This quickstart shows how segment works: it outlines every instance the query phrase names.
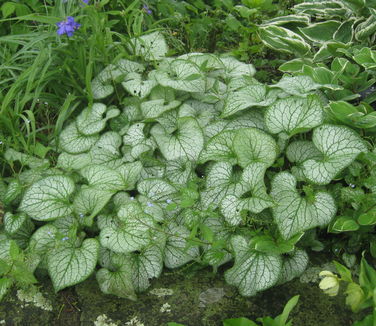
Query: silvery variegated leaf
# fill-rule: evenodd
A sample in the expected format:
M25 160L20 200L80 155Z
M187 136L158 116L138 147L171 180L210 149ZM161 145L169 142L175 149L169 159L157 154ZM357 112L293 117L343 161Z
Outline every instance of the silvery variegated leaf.
M274 219L283 238L288 239L297 233L303 231L319 226L324 226L328 224L334 216L337 209L333 198L329 193L322 191L316 192L313 197L307 199L301 196L296 189L297 183L296 178L291 174L287 172L280 172L272 179L272 186L271 195L277 204L272 208Z
M139 253L130 253L127 258L132 270L132 281L134 288L136 292L141 292L146 290L150 285L149 279L159 277L162 271L163 267L163 246L157 244L153 244L153 245L146 248Z
M222 114L223 117L227 117L232 115L242 110L256 106L266 107L275 101L276 97L271 96L267 93L267 89L265 85L253 85L249 86L246 86L238 90L228 93L225 104Z
M70 197L74 191L75 187L74 182L68 177L60 175L56 175L54 176L50 176L40 180L33 184L25 193L20 205L19 210L26 213L32 218L36 220L43 221L54 220L54 219L68 215L72 212L72 209L70 201Z
M137 189L139 193L149 198L154 201L165 201L169 199L171 200L175 198L178 192L178 190L170 183L162 179L154 178L149 178L151 179L146 179L139 182L137 186Z
M49 252L47 257L48 265L48 271L52 281L54 288L56 292L69 286L77 284L83 281L93 273L98 260L99 248L99 244L97 240L93 238L85 239L80 247L76 247L72 243L64 242Z
M94 135L98 133L104 129L108 120L114 118L120 114L120 110L116 108L109 107L108 110L105 104L99 103L94 103L92 106L85 109L78 116L76 120L76 125L79 132L80 133L86 136Z
M134 288L132 278L132 274L133 272L130 264L126 261L123 255L123 263L117 265L115 269L101 268L96 274L96 278L98 282L100 288L103 293L115 295L119 297L128 299L133 300L137 299Z
M239 225L242 221L241 212L244 210L249 211L252 213L259 213L265 209L274 205L273 199L267 194L264 180L265 172L267 168L266 164L259 162L255 162L249 164L244 170L241 176L243 188L244 186L243 193L239 196L235 196L231 194L227 195L222 201L220 207L221 207L221 211L227 223L231 225Z
M211 138L206 145L205 149L201 153L199 159L199 163L204 163L211 160L216 161L223 161L228 162L232 164L236 164L237 160L236 153L234 149L234 139L236 135L236 130L226 130L219 133Z
M140 106L144 119L155 119L161 116L163 113L176 108L180 105L181 102L175 100L169 103L165 104L164 105L165 101L162 99L155 99L157 100L143 101Z
M225 272L225 279L228 284L238 287L240 294L244 296L254 296L257 292L262 291L276 284L282 269L282 259L280 255L276 255L257 252L251 249L245 238L237 235L232 237L231 242L235 256L235 262L233 267Z
M202 69L206 71L213 71L220 69L224 69L224 67L223 63L220 58L219 59L216 55L209 53L199 53L195 52L197 53L192 53L184 54L178 57L178 59L188 60L194 63Z
M313 159L318 160L322 159L323 157L322 153L319 151L311 141L298 140L289 144L286 150L286 155L288 159L291 163L296 163L300 164L309 159Z
M96 143L99 138L98 134L87 136L81 134L78 130L75 122L73 122L64 129L61 133L59 139L59 144L62 150L67 152L71 154L76 154L85 152L89 151L92 146Z
M301 249L297 249L291 254L285 255L283 259L282 271L281 272L278 283L281 284L289 281L295 278L300 276L306 269L308 264L309 258L307 252Z
M241 175L243 171L239 171L235 168L230 163L226 162L216 162L211 168L207 176L206 181L206 185L205 189L201 193L201 202L204 208L208 208L210 205L214 208L218 207L223 199L229 195L240 196L244 192L246 188L242 181Z
M310 159L305 161L302 166L305 177L312 182L318 184L327 184L343 169L352 163L361 152L366 152L368 151L365 143L357 133L349 128L343 126L331 125L327 124L319 127L314 130L312 138L313 143L322 155L323 159Z
M196 258L199 254L199 249L198 245L192 245L187 242L190 232L186 227L179 225L174 224L170 224L166 231L168 236L165 248L164 257L164 263L167 268L175 268L179 267Z
M220 59L224 67L224 71L223 71L225 79L226 78L230 78L239 77L244 75L248 76L252 76L257 72L252 64L247 64L240 61L239 61L233 57L221 57Z
M179 118L184 117L191 117L196 118L199 124L202 128L209 124L217 115L218 117L218 112L213 104L204 103L200 101L189 99L182 104L179 108L179 113L178 111Z
M308 76L295 76L293 77L289 76L285 76L276 84L270 86L270 87L283 89L282 90L285 92L292 95L300 97L304 97L308 94L319 89L323 86L314 82L312 78Z
M50 224L45 224L47 225L42 226L35 231L32 235L30 239L29 246L30 250L42 256L43 256L55 247L56 241L56 237L58 230L54 225Z
M246 75L240 75L242 76L232 78L227 85L227 91L235 91L245 87L248 86L262 85L262 83L261 83L254 78Z
M143 123L136 123L132 125L131 125L126 134L123 138L123 142L125 145L129 145L133 146L137 144L141 143L146 140L145 135L143 130L145 126L145 124Z
M166 213L164 208L168 205L166 202L159 203L143 195L137 195L137 200L140 204L144 212L145 213L151 216L153 216L153 219L157 222L162 222L164 221L166 217Z
M166 133L170 134L175 132L176 134L177 130L178 120L179 119L177 110L172 110L168 111L163 114L158 118L156 120L164 129Z
M75 234L78 229L79 225L78 221L73 214L67 216L61 217L53 221L51 224L56 227L59 233L65 235L67 235L73 232Z
M79 170L88 165L92 162L92 161L91 157L89 153L71 154L64 152L63 152L59 155L57 163L57 167L66 170Z
M151 91L157 84L156 80L151 79L143 80L142 75L134 72L135 73L130 73L127 75L122 83L122 86L128 91L130 95L139 97L139 98L143 99L149 95Z
M74 199L73 205L73 209L76 214L81 218L80 220L81 224L88 226L92 225L94 217L102 210L109 201L114 193L113 191L109 190L102 189L101 185L94 186L90 186L82 185L79 191Z
M140 56L147 61L160 60L164 58L168 51L168 47L166 42L162 34L158 31L138 37L130 39L128 49L132 51L135 55Z
M204 92L206 89L206 81L204 76L197 65L192 62L186 60L176 59L169 64L169 68L165 70L158 70L155 75L156 81L161 85L165 87L170 87L174 89L179 91L192 92Z
M91 160L91 164L101 165L105 165L111 168L116 169L123 163L122 161L121 154L119 149L122 143L122 138L117 132L110 131L101 135L100 139L96 143L91 149L90 152Z
M164 157L168 160L174 160L182 157L188 160L196 161L198 158L204 144L204 140L203 133L196 119L189 117L185 117L177 119L177 129L172 134L168 134L164 128L159 124L155 125L150 131L153 137Z
M3 220L4 230L7 234L11 235L15 235L17 232L22 231L22 229L26 226L28 226L28 220L30 223L30 218L24 213L14 214L10 212L6 212L4 215ZM32 229L29 231L31 232L34 230Z
M268 129L273 134L282 132L286 132L287 134L292 135L302 131L306 131L322 124L324 120L323 109L319 97L316 95L309 95L305 98L295 97L288 97L278 100L268 108L265 114L265 122Z
M179 184L183 185L193 178L194 173L193 170L193 165L191 161L187 161L183 159L176 159L178 160L168 161L166 162L165 173L166 177L173 183L175 184Z
M235 152L240 166L245 167L249 164L255 162L262 162L267 166L271 166L274 162L277 156L278 151L278 147L274 139L269 135L263 131L256 128L249 128L245 129L241 129L236 132L236 135L233 141L233 147Z
M134 251L139 250L150 243L152 235L152 228L154 225L154 221L153 217L145 213L138 202L132 201L122 205L118 212L118 217L111 226L106 227L102 229L99 236L101 245L117 253L128 253Z

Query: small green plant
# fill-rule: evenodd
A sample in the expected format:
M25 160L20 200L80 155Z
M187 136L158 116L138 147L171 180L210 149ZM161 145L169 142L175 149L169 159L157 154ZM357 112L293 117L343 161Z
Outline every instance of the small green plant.
M372 326L376 325L376 271L373 267L369 265L364 257L362 256L358 278L358 281L354 281L350 270L338 262L334 262L336 268L339 276L336 275L328 271L324 271L319 274L323 277L319 285L322 290L327 294L331 296L337 296L341 283L347 284L345 292L346 294L346 304L350 307L353 312L359 312L359 311L371 308L371 312L363 320L354 322L353 326Z

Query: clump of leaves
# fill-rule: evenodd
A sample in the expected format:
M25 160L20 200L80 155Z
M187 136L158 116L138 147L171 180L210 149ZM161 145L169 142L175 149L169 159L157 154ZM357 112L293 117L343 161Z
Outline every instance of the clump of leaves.
M128 49L141 59L137 62L122 59L106 67L91 83L91 90L95 103L86 108L63 129L58 140L60 151L56 166L46 167L45 161L17 155L9 156L16 161L21 158L30 168L17 177L0 183L1 195L8 213L4 222L6 238L0 245L7 247L12 238L23 248L39 256L38 268L47 269L56 291L83 281L94 272L102 292L136 300L136 293L148 289L151 279L159 276L163 268L177 268L191 261L216 268L234 259L233 266L225 272L226 282L237 287L242 295L251 296L265 289L290 280L304 271L309 257L299 241L307 230L328 224L336 214L338 204L329 190L332 181L341 182L341 172L354 162L360 153L367 153L369 144L351 128L327 123L322 100L317 91L321 86L308 77L284 77L276 85L264 85L253 78L254 68L231 57L192 53L175 58L165 57L168 49L162 34L156 32L132 40ZM31 226L39 226L34 233Z

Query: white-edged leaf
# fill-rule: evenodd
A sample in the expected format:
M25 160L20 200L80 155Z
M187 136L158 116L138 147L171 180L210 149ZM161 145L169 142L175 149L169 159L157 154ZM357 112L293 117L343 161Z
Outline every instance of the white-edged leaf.
M246 109L251 107L258 106L264 107L269 105L275 101L277 97L270 96L273 94L268 94L267 90L265 85L250 85L229 93L226 99L224 108L222 114L223 117L227 117L232 115L239 111Z
M274 219L283 238L288 239L297 233L303 231L319 226L324 226L328 224L334 216L336 212L336 206L333 198L329 193L321 191L314 194L313 198L308 199L301 197L296 188L297 182L295 177L291 174L287 172L281 172L274 177L272 181L272 186L271 195L277 204L272 208Z
M128 47L135 55L142 56L144 60L150 61L163 59L167 53L168 47L166 42L163 36L160 32L152 32L154 33L147 34L140 37L134 38L129 41L130 43Z
M326 124L315 129L313 133L312 140L316 147L323 156L321 160L311 159L305 161L302 166L305 177L314 183L321 184L327 184L343 169L352 163L361 152L367 152L367 148L365 143L358 134L349 128L343 126L339 126Z
M266 253L257 252L250 248L245 238L241 236L234 236L231 240L231 244L233 248L235 256L235 263L233 267L225 272L225 279L228 284L238 287L240 294L244 296L252 296L259 292L271 287L277 282L282 268L282 259L280 255L264 254Z
M80 283L90 276L93 272L97 263L99 251L99 244L97 240L92 238L83 240L81 247L76 247L68 243L64 243L49 252L47 260L48 262L48 271L53 283L54 288L56 292L67 287Z
M322 105L317 95L310 95L305 98L293 97L289 97L278 100L268 108L265 114L265 123L270 132L274 134L276 133L285 132L290 135L292 135L301 131L305 131L318 126L323 123L324 118Z
M193 161L197 160L204 144L204 140L203 133L196 119L189 117L182 118L179 118L177 122L177 129L172 134L168 134L164 128L159 124L154 126L150 131L163 155L168 160L174 160L182 157Z
M100 136L96 135L86 136L80 133L78 130L75 121L69 125L61 132L59 140L59 144L62 149L67 152L72 154L76 154L85 152L89 150L96 143Z
M274 139L263 131L256 128L247 128L238 130L234 139L233 143L233 147L238 159L238 164L243 167L245 167L249 164L255 162L260 162L265 164L270 167L274 162L277 156L278 147Z
M138 250L147 245L148 245L151 240L151 228L154 222L152 217L144 212L141 207L137 202L133 201L124 204L120 209L118 213L118 217L111 226L106 227L101 230L100 237L100 242L102 246L111 250L117 253L126 253Z
M318 90L323 85L315 83L311 77L307 76L293 76L295 77L287 76L283 76L281 80L276 84L269 86L271 87L280 88L285 92L292 95L300 97L304 97L308 94L312 92Z
M73 192L75 187L74 182L68 177L59 175L47 177L35 183L26 191L19 208L22 211L26 213L35 220L44 221L51 220L68 215L73 211L70 202L70 196Z
M167 239L164 255L164 263L167 268L175 268L179 267L196 258L199 254L199 250L198 246L193 246L189 245L186 239L189 237L190 233L186 227L172 224L167 228L167 232L169 235Z
M76 119L76 125L79 132L80 133L86 136L94 135L98 133L104 129L107 121L108 120L117 116L121 113L118 109L112 108L107 109L106 105L99 103L94 103L91 107L85 108Z

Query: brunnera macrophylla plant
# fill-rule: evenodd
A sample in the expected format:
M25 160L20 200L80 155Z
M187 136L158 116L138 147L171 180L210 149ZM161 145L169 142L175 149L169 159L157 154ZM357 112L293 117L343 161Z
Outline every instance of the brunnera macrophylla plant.
M317 92L322 86L303 76L293 77L285 76L276 85L263 85L253 78L254 68L231 57L192 53L173 58L165 56L168 49L162 34L157 32L131 40L129 48L139 61L122 59L106 67L90 84L95 104L86 108L63 129L58 140L60 152L56 166L49 167L47 162L10 150L5 154L9 162L18 161L31 167L16 178L1 183L2 199L8 209L4 221L5 236L0 241L0 258L5 262L11 260L7 250L10 241L16 241L21 248L39 257L39 263L32 267L47 269L56 291L81 282L94 273L102 292L136 300L136 293L148 289L151 279L160 276L163 267L174 269L193 261L212 266L215 270L226 263L230 266L225 273L226 282L237 287L242 295L251 296L274 285L288 281L305 271L309 256L299 242L307 230L328 224L336 214L337 204L325 186L341 180L343 171L356 159L359 153L368 151L366 142L351 128L326 123L322 99Z

